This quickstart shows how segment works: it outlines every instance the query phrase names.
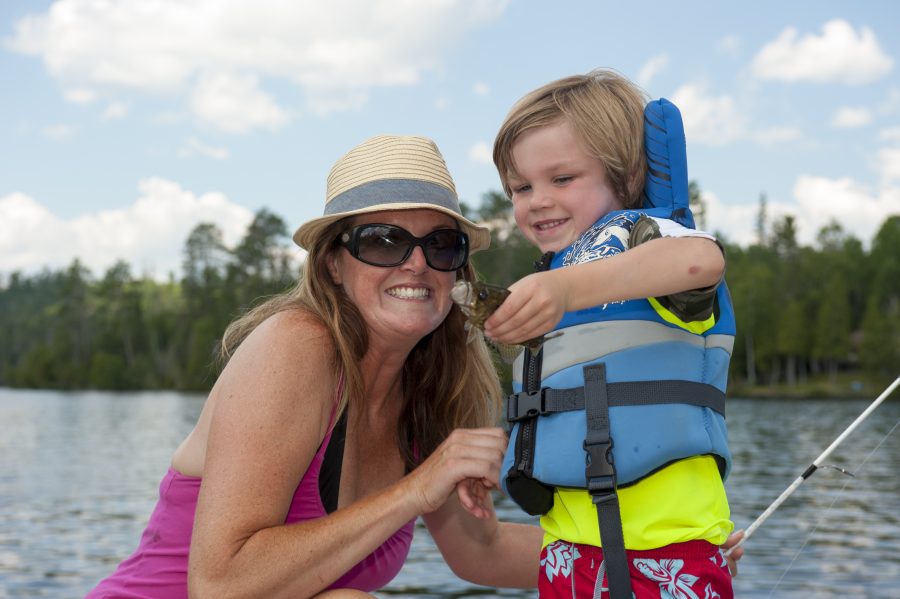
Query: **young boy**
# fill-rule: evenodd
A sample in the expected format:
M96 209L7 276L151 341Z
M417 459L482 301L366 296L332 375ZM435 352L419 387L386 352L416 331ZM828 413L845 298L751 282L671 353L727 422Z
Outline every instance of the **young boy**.
M545 253L540 271L510 286L511 294L486 323L486 334L497 341L513 342L561 329L563 335L548 340L536 355L525 354L521 379L513 382L522 391L510 397L507 416L514 425L502 474L507 493L529 513L540 514L545 535L539 582L540 597L638 597L732 597L731 578L719 548L733 528L723 482L730 466L724 419L724 392L734 332L733 312L723 281L724 255L712 236L695 230L688 206L683 130L678 110L664 99L648 104L645 130L645 97L637 87L615 72L603 70L555 81L527 94L511 109L494 142L494 160L522 233Z

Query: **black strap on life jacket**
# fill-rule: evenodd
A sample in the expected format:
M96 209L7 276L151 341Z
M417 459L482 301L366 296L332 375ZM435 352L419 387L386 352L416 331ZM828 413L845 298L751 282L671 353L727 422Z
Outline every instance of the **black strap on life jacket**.
M711 384L679 380L665 380L661 381L642 381L611 383L606 384L606 393L609 407L669 404L684 404L710 408L725 417L725 394L720 390ZM545 387L533 392L523 392L509 395L507 399L507 421L515 422L536 416L585 409L585 387L558 389Z
M599 527L610 595L610 599L632 599L632 591L628 561L624 543L619 502L616 490L616 473L612 454L613 440L610 435L609 406L606 381L605 363L584 366L584 403L587 424L584 443L586 455L586 486L597 509Z
M553 487L545 484L533 478L534 455L536 444L537 422L535 417L519 422L519 430L514 443L515 460L506 474L506 489L513 500L529 515L541 515L549 511L553 504ZM543 349L533 353L527 348L525 349L522 376L523 391L528 392L540 392ZM548 270L554 256L554 252L546 252L534 265L537 272Z

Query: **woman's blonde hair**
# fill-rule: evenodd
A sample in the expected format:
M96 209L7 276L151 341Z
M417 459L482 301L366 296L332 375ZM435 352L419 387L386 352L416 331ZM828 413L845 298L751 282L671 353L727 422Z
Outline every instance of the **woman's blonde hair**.
M501 389L492 357L481 336L470 342L464 328L465 318L454 304L447 318L431 333L418 342L408 357L402 375L404 403L400 418L398 444L409 470L432 453L454 429L497 425L501 400ZM335 243L338 235L349 227L351 219L343 219L325 228L308 249L308 255L298 285L290 291L272 298L231 323L223 337L220 356L225 363L244 339L265 319L284 310L299 309L311 314L328 330L333 341L335 377L343 374L345 381L343 394L339 402L339 413L348 407L365 403L365 390L359 365L368 348L367 327L359 311L340 286L334 283L327 267L327 258L333 252L343 250ZM458 273L456 277L471 281L477 277L469 262Z
M602 161L606 170L607 181L625 208L640 207L647 167L643 144L644 132L643 112L647 96L637 85L613 70L599 69L587 74L567 77L549 83L525 95L512 108L501 126L494 143L493 158L506 193L512 196L508 178L517 174L512 152L517 138L528 130L553 124L563 119L569 123L589 154Z

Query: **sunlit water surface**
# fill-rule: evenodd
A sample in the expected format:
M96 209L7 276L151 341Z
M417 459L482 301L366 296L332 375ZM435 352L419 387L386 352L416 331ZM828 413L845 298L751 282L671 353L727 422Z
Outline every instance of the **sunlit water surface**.
M71 393L0 389L0 597L80 597L133 551L156 500L159 482L175 448L191 429L202 406L202 396L174 393ZM900 400L884 403L828 460L857 474L854 479L825 468L812 476L750 540L735 583L736 597L832 598L843 597L900 598L900 430L887 435L900 419ZM800 474L869 403L864 400L731 400L727 410L735 465L727 484L733 517L739 527L745 527ZM535 592L487 589L459 580L449 571L420 521L406 566L381 596L420 598L455 597L535 597ZM497 508L502 519L530 521L512 504L500 498Z

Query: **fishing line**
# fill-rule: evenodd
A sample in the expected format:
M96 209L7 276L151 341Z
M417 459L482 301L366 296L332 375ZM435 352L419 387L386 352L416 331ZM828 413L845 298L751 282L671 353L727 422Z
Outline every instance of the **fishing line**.
M815 534L821 525L829 515L837 501L842 496L853 479L848 479L843 486L836 494L830 505L826 509L822 515L808 534L788 565L772 588L768 597L771 598L800 555L808 544L813 535ZM853 472L861 473L869 459L873 456L900 425L900 419L895 424L882 438L874 448L863 460ZM847 472L851 477L856 475Z
M768 506L764 511L746 530L740 541L726 551L724 555L728 557L731 553L746 542L754 533L757 528L769 518L796 489L822 466L825 459L879 406L900 384L900 376L899 376L833 441L831 445L814 460L811 465L786 488L779 497Z

